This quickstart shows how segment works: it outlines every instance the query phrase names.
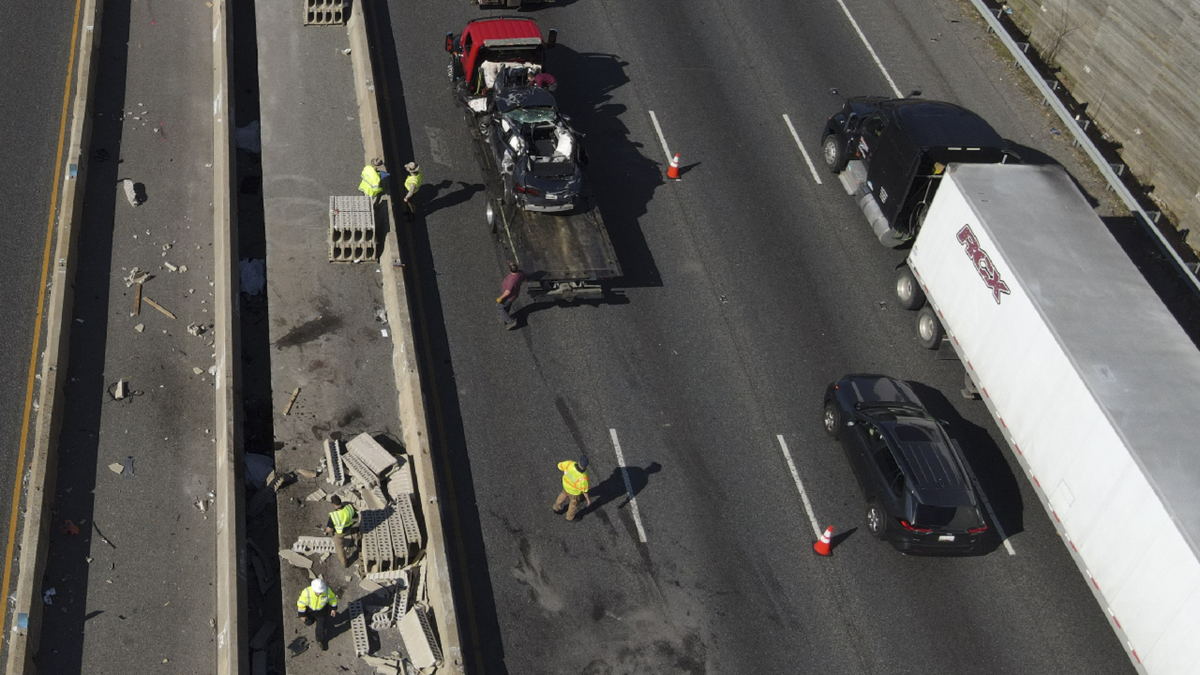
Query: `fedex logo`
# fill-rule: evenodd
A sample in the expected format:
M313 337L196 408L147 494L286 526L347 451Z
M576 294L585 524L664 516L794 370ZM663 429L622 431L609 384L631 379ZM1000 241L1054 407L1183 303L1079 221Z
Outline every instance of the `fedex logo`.
M1001 294L1011 294L1008 285L1000 279L1000 274L987 252L981 249L977 238L968 224L957 232L957 241L964 246L967 257L971 259L984 282L991 291L997 304L1001 303Z

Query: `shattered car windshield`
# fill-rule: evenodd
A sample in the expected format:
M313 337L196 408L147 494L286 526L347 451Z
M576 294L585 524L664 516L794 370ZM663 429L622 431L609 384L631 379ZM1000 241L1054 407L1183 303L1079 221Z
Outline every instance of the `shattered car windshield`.
M515 122L522 124L531 124L553 122L556 117L556 109L547 107L533 107L531 108L517 108L504 113L506 117Z

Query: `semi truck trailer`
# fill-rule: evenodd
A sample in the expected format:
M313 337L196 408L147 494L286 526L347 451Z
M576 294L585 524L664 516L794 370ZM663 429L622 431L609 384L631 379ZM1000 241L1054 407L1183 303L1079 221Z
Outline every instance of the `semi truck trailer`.
M971 384L987 406L1136 669L1151 675L1200 673L1200 447L1200 352L1145 280L1061 167L1006 164L952 164L946 169L896 284L897 296L906 307L918 310L918 336L927 348L949 345L962 361Z

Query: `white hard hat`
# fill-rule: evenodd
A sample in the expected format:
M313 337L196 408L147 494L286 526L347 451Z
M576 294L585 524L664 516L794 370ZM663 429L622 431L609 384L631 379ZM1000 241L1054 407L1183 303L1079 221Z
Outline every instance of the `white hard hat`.
M323 579L318 578L313 581L311 585L312 590L317 593L323 593L327 590L327 586Z

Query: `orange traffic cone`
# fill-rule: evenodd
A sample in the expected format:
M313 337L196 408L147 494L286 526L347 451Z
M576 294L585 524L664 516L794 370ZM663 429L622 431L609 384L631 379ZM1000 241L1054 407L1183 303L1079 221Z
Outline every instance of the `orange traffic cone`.
M670 163L667 173L667 177L670 179L680 179L679 168L679 154L676 153Z
M833 531L833 527L829 526L819 540L813 544L813 549L816 554L822 556L831 556L831 539Z

